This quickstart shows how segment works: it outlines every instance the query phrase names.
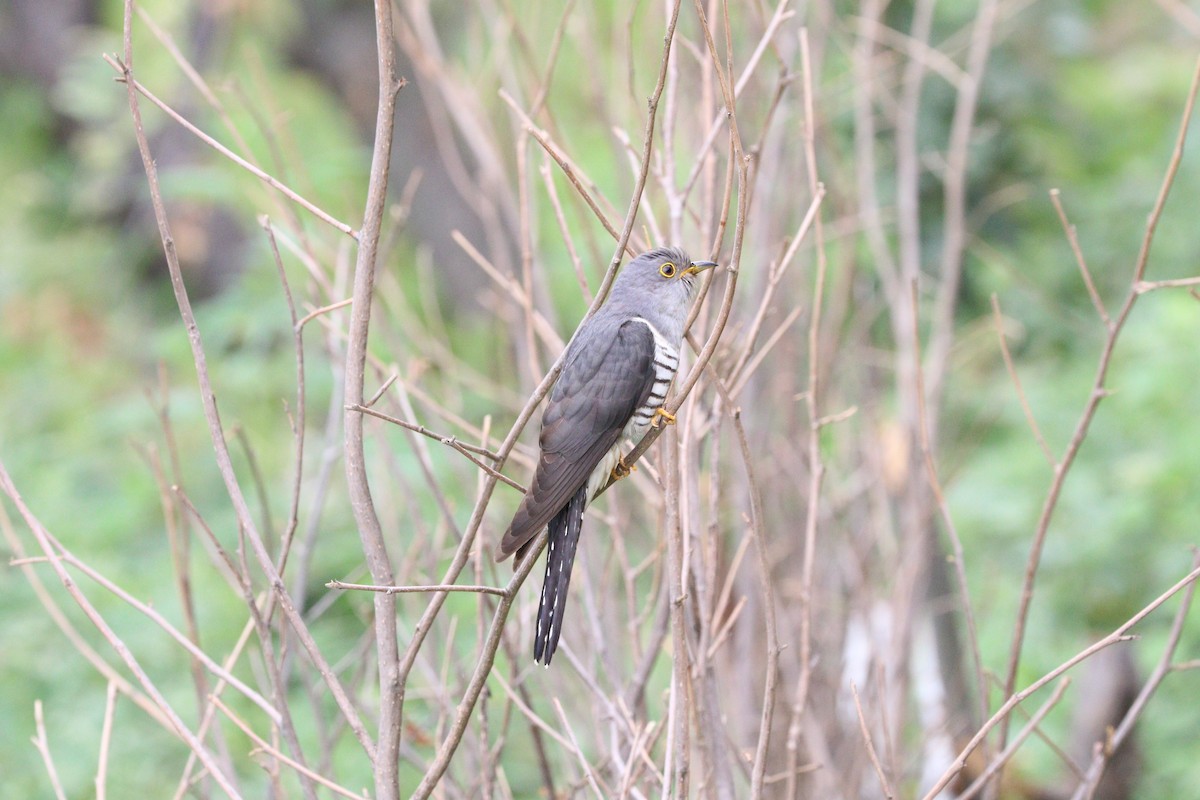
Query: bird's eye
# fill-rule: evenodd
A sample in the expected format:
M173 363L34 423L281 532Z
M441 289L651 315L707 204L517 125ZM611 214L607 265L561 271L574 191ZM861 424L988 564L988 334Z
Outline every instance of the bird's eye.
M676 265L671 262L666 262L660 266L660 274L665 278L672 278L676 275L677 269Z

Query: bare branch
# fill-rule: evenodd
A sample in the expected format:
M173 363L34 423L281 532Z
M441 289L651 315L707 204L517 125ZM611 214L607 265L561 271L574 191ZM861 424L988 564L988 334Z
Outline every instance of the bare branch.
M502 588L479 585L471 585L447 584L423 586L380 586L364 584L349 583L338 580L331 580L325 584L328 588L340 590L352 590L387 593L391 594L437 592L461 592L490 594L502 597L507 596L507 590Z

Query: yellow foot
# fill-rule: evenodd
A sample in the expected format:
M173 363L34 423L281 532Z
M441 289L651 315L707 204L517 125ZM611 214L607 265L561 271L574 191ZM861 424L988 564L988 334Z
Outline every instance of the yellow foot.
M676 419L675 415L665 411L660 407L655 410L650 422L650 426L657 429L665 425L675 424Z
M627 465L624 460L623 456L619 455L617 463L611 471L611 479L615 482L627 476L633 471L637 469L637 465Z

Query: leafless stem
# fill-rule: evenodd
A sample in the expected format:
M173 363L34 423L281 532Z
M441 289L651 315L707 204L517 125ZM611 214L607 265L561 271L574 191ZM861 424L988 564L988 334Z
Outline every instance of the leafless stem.
M1042 507L1028 558L1013 635L1004 685L1005 697L1013 694L1036 577L1049 527L1067 475L1087 435L1101 400L1107 395L1106 382L1108 370L1119 336L1139 296L1136 287L1143 280L1155 231L1182 159L1189 125L1200 84L1200 60L1198 60L1181 120L1174 150L1162 182L1159 193L1146 225L1141 247L1134 265L1131 287L1111 326L1101 351L1091 392L1064 453L1057 463L1053 480ZM1000 744L1005 742L1007 721L1001 721Z
M1061 223L1091 300L1106 329L1111 331L1112 323L1083 255L1075 226L1070 223L1062 204L1061 193L1058 189L1051 189L1049 194L1053 205Z
M761 715L755 756L751 773L751 797L760 797L762 793L779 678L778 663L779 653L774 590L767 545L763 523L763 515L761 491L755 476L751 451L740 417L740 410L735 410L730 416L737 435L747 476L751 505L751 532L761 574L762 603L765 620L766 648L766 661Z
M986 717L987 704L985 676L977 626L966 577L965 552L943 491L935 461L928 417L927 401L924 374L920 358L920 347L914 349L914 370L916 382L919 439L924 464L930 487L936 500L952 548L954 571L961 602L961 611L965 620L977 693L979 719ZM912 318L914 322L913 341L919 343L919 332L916 328L918 301L916 281L911 286Z
M107 776L109 765L109 756L113 724L115 713L117 690L116 684L111 681L107 684L105 710L102 725L99 746L98 765L94 783L96 795L96 800L106 800L107 794Z
M1155 281L1140 281L1135 284L1135 291L1139 294L1143 294L1147 292L1165 288L1183 288L1200 285L1200 276L1188 278L1170 279Z
M819 370L821 315L827 267L823 226L819 213L813 225L816 266L807 344L807 386L804 396L809 421L806 444L808 463L808 499L804 528L804 546L801 570L801 608L799 656L800 669L793 705L801 714L806 707L811 683L812 654L813 578L816 555L819 501L824 468L820 447ZM801 56L804 81L805 125L804 131L805 159L811 193L816 197L821 191L815 154L814 105L808 32L801 30Z
M499 460L498 455L487 449L461 442L457 437L440 434L430 430L424 426L409 422L362 405L348 405L348 409L373 416L445 444L462 455L486 473L524 493L526 488L475 457L472 453L478 453L494 461Z
M1054 456L1044 438L1038 425L1020 381L1019 375L1017 371L1007 344L1007 339L1004 332L1004 318L1001 312L998 297L994 293L991 298L994 322L997 332L997 336L1006 368L1017 392L1019 401L1028 424L1038 444L1052 469L1056 468L1056 462Z
M356 800L368 800L365 795L355 793L329 780L320 774L293 760L266 741L261 737L222 701L215 697L211 699L214 705L260 748L294 769L299 773L318 783L338 795Z
M42 703L40 699L34 701L34 709L36 733L33 743L41 756L57 800L67 800L64 792L51 754L43 717Z
M236 154L205 133L139 83L131 78L128 72L116 58L106 54L103 59L118 73L118 81L127 82L131 91L136 91L157 106L203 142L231 161L257 177L262 181L303 207L315 216L343 233L356 239L360 235L352 228L321 209L278 180ZM125 64L128 64L129 53L125 54Z
M1003 751L996 756L981 775L966 789L958 796L957 800L969 800L985 788L990 780L1001 771L1031 733L1035 731L1050 711L1057 706L1070 682L1070 677L1063 677L1056 686L1051 695L1037 710Z
M513 577L506 586L495 611L488 632L488 637L483 644L475 669L465 693L458 705L453 723L412 797L416 800L428 798L440 781L461 740L475 708L475 704L491 670L507 618L517 591L533 568L537 558L530 556L522 561ZM544 531L531 549L535 554L543 547L546 536Z
M1133 640L1127 632L1173 596L1193 584L1200 576L1200 566L1191 571L1144 608L1108 635L1073 656L1023 689L1010 694L1001 706L976 732L955 758L953 763L927 793L923 796L923 800L934 800L938 795L966 765L966 758L996 726L1008 719L1013 709L1034 693L1056 679L1070 669L1100 650L1119 642Z
M1147 705L1163 681L1172 669L1171 665L1183 633L1184 626L1191 608L1196 586L1194 582L1187 585L1158 663L1116 729L1110 729L1103 747L1097 749L1094 757L1071 800L1091 800L1103 775L1108 759L1131 734L1136 723L1142 717ZM1193 557L1193 572L1200 566L1200 555Z
M71 578L50 539L48 533L21 498L4 464L0 461L0 488L10 499L34 535L54 571L68 592L91 622L114 649L149 697L168 722L173 733L180 737L200 759L220 787L232 798L242 797L236 787L220 767L213 755L185 724L149 677L130 649L116 634L92 604L86 598Z
M368 568L375 585L394 584L392 565L371 494L365 459L363 416L349 407L363 405L366 356L378 253L385 208L397 95L404 82L397 79L391 2L379 0L374 4L379 88L373 151L363 222L358 237L359 247L354 270L353 297L344 375L344 396L347 409L343 420L345 465L351 503ZM380 695L376 748L373 759L376 798L393 800L399 796L398 765L405 686L400 679L395 596L388 593L374 594L374 622Z
M851 690L860 727L869 758L878 778L884 797L890 800L895 796L886 775L877 755L868 725L862 707L857 687L852 682Z
M382 586L344 582L339 580L330 580L325 585L329 588L339 590L350 590L389 593L390 594L438 592L461 592L490 594L502 597L506 596L506 589L481 585L473 585L445 584L422 586Z

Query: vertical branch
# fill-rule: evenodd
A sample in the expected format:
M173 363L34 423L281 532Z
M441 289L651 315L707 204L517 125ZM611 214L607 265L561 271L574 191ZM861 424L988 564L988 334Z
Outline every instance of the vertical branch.
M896 168L896 203L898 246L901 276L899 283L893 287L898 297L906 291L907 285L917 278L920 267L920 254L921 240L919 190L920 180L920 156L918 136L921 95L927 59L914 55L908 59L904 69L902 88L895 126ZM917 0L913 13L910 37L916 43L923 44L928 40L931 32L935 0Z
M954 571L962 604L961 611L966 626L976 689L979 721L987 717L987 694L984 670L977 629L966 576L964 549L947 502L935 461L927 412L924 376L920 355L917 322L919 302L916 280L911 283L911 297L913 326L913 341L919 345L914 355L914 364L916 399L918 411L918 432L920 448L930 490L942 515L947 537L951 546ZM966 697L947 698L948 704L965 702ZM959 668L958 663L949 668Z
M931 440L937 443L937 422L940 412L942 388L952 339L952 331L962 270L966 238L966 192L969 152L979 94L991 46L991 38L997 15L998 0L982 0L972 31L966 74L960 85L952 122L946 160L944 188L944 238L938 287L928 350L929 367L926 371L929 385Z
M855 76L854 103L855 120L854 125L855 154L854 167L857 180L859 212L863 227L863 232L881 283L889 295L897 295L902 282L897 274L896 261L885 231L876 184L877 178L877 162L876 158L877 136L875 104L876 92L875 42L881 36L878 32L887 3L883 0L867 0L863 5L859 25L860 29L852 53L852 67ZM896 125L898 139L904 120L903 115L898 115ZM903 214L904 208L902 201L898 205L898 213ZM915 119L910 126L916 129Z
M109 681L106 692L106 705L100 735L97 771L93 782L96 800L107 800L107 776L109 764L109 756L112 734L113 722L115 715L117 692L117 686L113 681Z
M518 590L533 569L537 558L528 556L519 564L513 576L504 588L504 593L495 609L482 650L462 699L457 706L452 724L433 761L429 764L421 781L412 796L413 800L424 800L432 794L443 777L461 741L472 716L477 701L491 671L503 634L504 626ZM547 536L544 531L534 541L530 550L536 555L545 545ZM488 486L494 486L496 480L489 476L487 480Z
M665 435L663 478L665 485L665 518L663 526L667 538L668 580L668 599L671 624L673 657L672 692L678 705L671 719L673 748L670 756L673 769L665 775L666 782L673 786L671 797L684 798L690 797L691 743L689 721L692 717L695 691L691 678L691 653L688 638L687 604L689 600L687 589L687 568L685 563L683 533L679 504L680 477L678 433L672 425Z
M387 191L396 99L403 82L396 79L395 54L390 0L375 0L375 10L378 74L378 101L374 144L365 210L354 273L352 306L344 378L344 401L348 407L344 419L344 447L349 495L368 568L375 585L391 585L394 581L390 560L368 483L365 460L363 414L349 408L364 403L364 376L374 283ZM379 721L374 766L376 797L383 799L399 797L398 763L404 688L399 681L399 659L394 594L374 593L376 651L378 659L380 695Z
M820 433L822 425L818 403L820 373L818 369L821 309L826 271L826 260L821 216L818 210L813 225L814 242L817 265L812 298L812 311L808 336L808 361L807 388L804 397L809 419L807 446L809 477L801 585L800 671L794 706L802 712L806 704L811 678L812 591L820 489L824 471L820 449ZM801 47L804 83L805 123L804 132L805 156L812 195L816 198L822 191L817 173L814 139L814 114L811 66L807 29L801 32Z
M732 409L730 415L738 440L747 477L747 482L751 503L751 532L761 574L766 638L766 665L760 722L756 751L751 772L751 797L762 797L767 757L778 683L778 662L779 652L773 584L763 526L762 494L754 469L750 448L742 422L740 409Z
M638 209L650 169L650 159L653 148L655 126L658 107L666 82L672 47L681 4L681 0L673 0L664 37L664 46L655 88L647 103L647 117L640 163L641 168L634 187L625 219L612 260L601 285L597 290L595 301L588 314L592 314L607 295L619 264L633 231Z

